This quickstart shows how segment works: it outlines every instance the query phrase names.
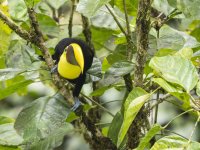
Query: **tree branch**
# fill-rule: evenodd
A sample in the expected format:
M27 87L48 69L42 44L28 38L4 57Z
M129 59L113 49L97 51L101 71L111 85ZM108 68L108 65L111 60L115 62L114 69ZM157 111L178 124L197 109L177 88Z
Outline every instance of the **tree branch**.
M72 4L72 9L70 15L68 28L68 32L70 39L72 36L72 31L73 23L72 25L73 21L73 17L75 8L75 0L71 0Z
M28 11L30 20L32 27L35 32L35 34L31 34L17 26L14 22L5 15L4 15L2 11L0 11L0 19L4 21L7 25L21 37L29 42L30 42L36 45L41 51L42 52L46 63L50 70L54 65L54 64L50 54L47 47L45 47L44 43L44 39L41 31L40 31L38 23L36 18L35 13L33 9L28 8ZM79 117L81 118L83 123L90 132L91 132L92 136L100 148L98 149L113 149L113 150L117 149L116 147L109 138L103 136L101 132L97 129L95 125L86 115L83 109L83 106L82 106L78 108L76 112L75 112L77 116L81 116ZM65 98L69 106L72 106L74 103L72 99L72 97L70 93L65 87L65 81L64 81L60 78L58 74L52 74L53 82L59 90L60 92ZM104 144L107 143L106 145Z

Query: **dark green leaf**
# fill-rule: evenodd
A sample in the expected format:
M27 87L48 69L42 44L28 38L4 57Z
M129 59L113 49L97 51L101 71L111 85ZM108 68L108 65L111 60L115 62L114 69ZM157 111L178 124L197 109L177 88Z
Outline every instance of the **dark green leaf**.
M179 56L166 56L162 57L153 57L150 62L149 64L151 68L152 68L163 78L169 82L177 84L181 86L188 92L193 89L196 85L198 80L198 76L196 68L194 66L190 60L183 58Z
M109 2L111 0L80 0L77 6L77 9L76 9L80 14L81 12L84 16L89 17L93 16L99 8L100 8L105 4Z
M58 95L57 95L53 97L47 97L49 96L39 98L28 105L24 107L25 108L21 111L16 120L15 127L19 134L23 136L24 140L29 143L33 143L38 142L42 139L47 139L50 134L58 132L56 131L65 124L65 120L68 115L70 111L67 107L65 101L62 96Z
M0 150L21 150L21 148L14 146L4 146L0 145Z
M109 128L108 135L109 139L110 137L114 143L115 144L117 144L118 139L118 135L122 124L123 122L123 114L122 116L121 112L118 112L113 119Z
M14 119L2 116L0 116L0 125L8 123L13 123L15 120Z
M0 127L0 145L12 146L16 146L22 143L23 141L23 140L16 132L13 126L15 124L11 123L7 123L5 124L1 124Z
M149 95L147 92L140 88L134 88L129 94L124 104L124 122L122 124L119 135L118 136L118 140L117 145L119 146L124 139L125 136L132 122L135 118L137 114L144 104L150 97L150 93Z
M27 86L32 83L34 82L31 80L24 80L26 81L19 82L9 86L5 88L0 88L0 94L1 92L0 96L0 100L1 100L6 97L12 94L13 93L18 92L16 91Z
M133 71L134 67L134 64L132 62L124 61L119 61L115 63L106 71L106 74L107 76L110 75L114 77L124 76L125 75Z
M89 74L89 79L94 82L95 81L97 81L101 79L102 77L101 69L102 67L101 61L97 58L95 57L94 56L93 61L91 68L87 71L88 76Z
M145 137L142 138L140 142L138 148L137 146L137 150L144 150L147 146L150 141L158 132L162 130L162 127L160 125L156 124L154 124L152 128L146 133Z
M99 88L91 93L90 96L100 96L104 94L105 92L106 91L114 86L105 86L100 88Z

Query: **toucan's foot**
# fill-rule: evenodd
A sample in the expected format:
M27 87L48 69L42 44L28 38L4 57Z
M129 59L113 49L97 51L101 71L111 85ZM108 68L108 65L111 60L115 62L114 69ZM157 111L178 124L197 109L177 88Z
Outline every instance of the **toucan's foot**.
M56 65L51 69L51 73L56 73L57 71L57 65Z
M75 103L71 109L72 111L76 111L76 110L81 104L81 103L78 97L74 97L74 99Z

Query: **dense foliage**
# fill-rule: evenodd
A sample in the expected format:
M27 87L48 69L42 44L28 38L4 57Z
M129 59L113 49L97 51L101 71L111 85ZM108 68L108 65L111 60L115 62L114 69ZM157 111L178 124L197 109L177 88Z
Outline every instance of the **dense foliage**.
M153 150L185 148L191 150L196 150L200 149L200 143L192 139L194 133L198 135L198 123L200 120L200 83L199 78L200 56L200 0L154 0L151 5L150 30L148 36L148 49L145 62L142 85L141 87L135 87L129 92L126 90L127 86L124 81L125 75L130 74L134 86L135 69L137 53L136 41L137 42L136 22L139 0L125 0L126 4L126 12L124 9L123 0L79 0L79 2L67 0L0 0L0 9L6 16L10 18L19 26L30 33L32 29L27 11L27 8L33 8L37 15L37 19L45 40L45 45L52 54L56 44L62 39L69 36L69 31L72 27L72 37L84 39L86 35L83 32L84 28L81 17L81 14L88 18L90 24L89 28L92 37L91 41L94 46L96 57L91 68L88 72L87 84L82 91L82 96L84 100L84 110L93 121L97 127L101 129L103 136L109 137L116 146L120 149L127 149L129 136L127 133L138 113L143 109L148 116L150 121L149 126L144 127L143 134L139 141L138 150L149 149ZM44 150L49 150L57 147L62 144L63 140L68 141L67 137L77 134L88 135L88 131L84 126L80 125L81 119L72 112L63 97L52 82L51 74L45 63L38 58L42 53L38 47L22 38L10 29L4 21L0 20L0 102L9 101L10 96L15 100L17 96L12 93L22 96L26 96L26 104L15 119L0 114L0 150L19 150L23 149ZM186 137L176 134L164 134L164 132L169 131L171 123L184 114L188 114L193 120L190 136ZM174 105L180 114L171 118L164 124L157 123L157 116L160 112L158 106L166 101ZM48 88L53 89L53 94L45 92L36 96L36 100L28 100L30 93L27 88L31 85L40 83L44 84ZM120 23L123 29L127 32L127 22L124 14L128 14L129 24L131 32L131 40L134 45L131 50L132 50L133 57L131 61L127 59L127 38L117 24L115 18ZM76 5L72 25L69 25L71 9L73 5ZM121 94L117 100L111 98L117 92ZM104 101L105 93L110 93L109 100ZM103 115L110 119L103 119L110 122L101 122ZM110 8L111 12L107 9Z

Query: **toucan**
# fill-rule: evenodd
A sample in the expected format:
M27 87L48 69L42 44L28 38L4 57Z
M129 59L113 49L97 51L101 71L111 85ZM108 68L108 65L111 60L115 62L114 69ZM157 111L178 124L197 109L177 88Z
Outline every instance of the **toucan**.
M86 73L89 68L91 67L93 60L94 55L94 51L82 40L81 39L69 38L65 38L58 42L58 43L55 48L55 52L52 56L53 60L55 60L55 66L56 67L52 68L52 73L53 72L57 71L59 75L75 85L73 91L73 95L75 102L74 106L71 108L74 112L80 105L80 102L78 98L79 95L83 85L84 85L86 77Z

